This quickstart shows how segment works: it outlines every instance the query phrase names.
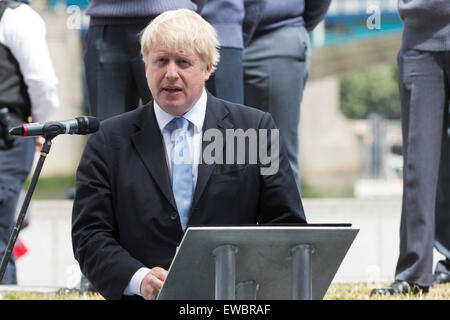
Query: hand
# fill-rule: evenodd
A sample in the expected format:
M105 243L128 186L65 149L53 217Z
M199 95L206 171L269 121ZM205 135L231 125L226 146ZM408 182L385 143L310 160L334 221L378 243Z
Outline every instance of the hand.
M168 271L162 268L158 267L153 267L147 274L144 278L141 283L140 291L143 298L147 300L155 300L167 276Z
M36 145L35 150L36 152L40 152L45 141L46 140L42 137L37 137L36 140Z

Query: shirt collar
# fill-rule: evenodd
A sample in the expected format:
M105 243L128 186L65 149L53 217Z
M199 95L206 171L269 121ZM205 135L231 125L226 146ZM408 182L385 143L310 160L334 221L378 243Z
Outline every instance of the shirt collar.
M194 105L183 117L187 119L194 127L194 132L200 132L202 129L206 113L207 95L205 88L204 87L202 93L199 99ZM165 111L157 104L156 100L154 100L154 105L155 115L159 127L162 133L166 126L175 116Z

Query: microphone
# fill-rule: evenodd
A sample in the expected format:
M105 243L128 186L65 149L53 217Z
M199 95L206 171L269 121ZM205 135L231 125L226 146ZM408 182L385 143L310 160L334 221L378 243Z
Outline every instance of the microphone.
M35 123L24 123L9 130L9 134L13 136L22 136L26 137L37 136L55 136L61 134L77 134L86 135L97 131L99 127L99 122L97 118L89 116L80 116L73 119L66 120Z

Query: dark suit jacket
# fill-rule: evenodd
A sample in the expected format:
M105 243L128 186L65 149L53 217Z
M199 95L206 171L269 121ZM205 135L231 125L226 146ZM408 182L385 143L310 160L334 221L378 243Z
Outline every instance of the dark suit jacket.
M73 251L82 271L106 299L119 299L134 273L142 266L151 267L159 266L168 269L183 235L172 190L161 133L156 120L152 102L137 109L103 121L98 132L89 137L77 171L76 192L73 209L72 226ZM189 225L231 225L265 223L306 223L301 201L285 151L281 145L279 170L275 175L260 176L260 164L199 164L198 177L190 216ZM220 100L208 94L207 106L203 130L214 128L222 130L237 128L273 129L275 125L270 115L255 109ZM203 148L210 142L203 142Z

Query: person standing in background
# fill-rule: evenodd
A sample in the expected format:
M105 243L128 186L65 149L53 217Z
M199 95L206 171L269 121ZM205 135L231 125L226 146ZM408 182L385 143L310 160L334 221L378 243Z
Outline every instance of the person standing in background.
M164 11L182 8L190 9L197 12L201 11L206 0L180 0L176 1L158 0L149 1L143 0L118 1L114 0L90 0L90 4L85 14L90 17L90 22L86 36L84 57L89 103L90 114L101 120L129 111L139 106L139 100L143 104L147 103L152 97L147 85L145 75L145 68L141 58L139 37L141 32L151 20Z
M399 0L398 5L399 14L404 23L401 48L398 55L398 79L401 107L401 116L403 140L403 192L400 231L400 249L395 274L395 281L387 287L373 289L370 295L379 294L427 293L432 285L450 282L450 152L450 142L446 131L449 121L450 89L450 4L448 0ZM433 275L433 246L446 258L438 262Z
M202 11L202 17L210 23L215 29L218 35L220 46L220 60L216 70L210 77L206 83L206 87L208 91L218 98L240 104L244 104L244 95L243 68L242 63L244 43L254 32L256 25L260 18L265 5L265 1L257 0L208 0L205 5Z
M29 121L30 116L33 122L46 122L50 116L59 106L57 91L58 81L53 68L45 36L46 32L45 22L30 6L16 1L6 1L0 0L0 164L0 255L4 255L14 224L15 211L20 192L33 164L34 152L42 147L43 139L25 138L19 138L15 139L9 135L9 129L13 126ZM12 254L7 268L1 284L17 284L17 279L14 258Z
M220 61L215 72L214 72L206 83L206 87L211 94L221 99L236 103L243 104L244 100L242 59L243 43L242 26L244 18L244 0L208 0L206 3L202 12L202 17L212 25L217 32L220 45L219 53L220 55Z
M280 136L287 149L289 160L294 173L297 185L300 191L300 179L298 159L298 129L300 118L300 106L303 90L308 76L311 50L308 32L313 30L323 19L329 7L331 0L265 0L265 6L261 6L262 15L253 11L248 13L259 17L260 21L257 25L253 35L247 38L249 42L244 51L243 61L244 73L244 104L270 112L280 130Z

